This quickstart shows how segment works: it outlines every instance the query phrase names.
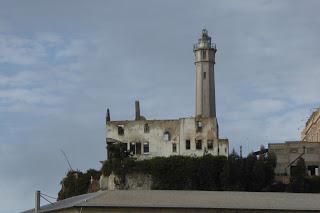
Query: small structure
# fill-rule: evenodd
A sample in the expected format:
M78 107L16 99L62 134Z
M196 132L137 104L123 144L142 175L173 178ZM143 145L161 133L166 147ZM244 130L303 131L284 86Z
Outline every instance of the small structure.
M106 119L106 141L107 145L115 143L121 143L123 148L128 150L139 159L144 159L159 156L182 155L202 156L207 153L214 155L228 156L229 150L229 144L228 139L220 139L219 136L218 124L216 116L215 90L214 71L216 47L214 43L211 43L211 38L208 34L207 30L204 29L198 41L194 46L196 81L196 113L195 117L182 118L170 120L150 120L140 115L140 105L138 100L135 104L135 120L117 121L110 120L110 112L108 108Z
M283 143L272 143L268 145L268 149L270 153L272 153L276 156L277 162L276 169L275 167L275 172L277 176L290 176L295 168L298 159L302 157L305 161L307 171L309 175L319 175L320 157L320 143L313 143L301 141L290 141Z

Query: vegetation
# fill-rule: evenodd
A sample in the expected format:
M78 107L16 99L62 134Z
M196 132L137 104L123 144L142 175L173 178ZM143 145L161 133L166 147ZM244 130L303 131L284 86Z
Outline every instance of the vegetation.
M276 162L274 157L266 153L257 156L251 155L245 158L241 158L234 150L229 157L219 156L214 156L207 154L201 157L180 156L162 157L157 157L149 160L137 161L124 153L117 144L112 149L115 153L112 158L105 162L102 168L102 173L108 175L112 172L118 176L123 184L124 183L126 174L133 172L147 173L151 175L153 182L152 189L173 190L232 190L255 191L262 191L267 189L274 181L274 169Z
M66 176L60 183L62 187L58 194L58 199L56 200L61 200L78 195L84 194L87 193L91 178L98 180L102 172L97 171L93 169L89 169L84 173L80 171L69 171Z
M105 161L100 171L91 169L84 173L80 171L69 171L67 175L61 182L62 188L59 193L58 200L82 194L87 193L91 177L98 179L101 174L108 176L113 173L119 177L120 183L124 185L126 175L132 173L138 173L149 174L152 178L152 189L163 190L209 190L248 191L301 192L320 192L320 177L310 177L306 176L305 162L302 158L297 161L297 165L294 170L289 184L278 183L274 181L274 169L276 165L276 160L275 156L264 151L262 146L259 155L250 154L246 157L242 158L234 151L227 158L223 156L213 156L209 154L205 154L200 157L181 156L161 157L157 157L147 160L138 161L131 156L128 151L119 145L116 144L109 147L109 160Z

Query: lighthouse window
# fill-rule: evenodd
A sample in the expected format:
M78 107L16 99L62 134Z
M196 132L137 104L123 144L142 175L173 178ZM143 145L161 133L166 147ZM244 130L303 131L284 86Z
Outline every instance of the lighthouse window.
M206 79L206 72L203 72L203 79Z
M206 51L202 51L202 59L205 60L206 58Z

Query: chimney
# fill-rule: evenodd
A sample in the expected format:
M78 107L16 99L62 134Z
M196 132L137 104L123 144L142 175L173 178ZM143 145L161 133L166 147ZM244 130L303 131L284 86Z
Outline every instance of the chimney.
M35 212L38 212L40 209L40 191L36 191L35 194Z
M110 112L108 107L107 109L106 122L107 124L108 120L109 122L111 118L110 117Z
M141 116L140 118L140 107L138 99L136 102L135 100L135 120L140 120Z

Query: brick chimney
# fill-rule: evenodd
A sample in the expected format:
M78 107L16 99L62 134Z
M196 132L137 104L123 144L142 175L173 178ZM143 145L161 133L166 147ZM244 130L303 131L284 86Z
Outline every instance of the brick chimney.
M141 119L140 112L140 105L138 100L136 101L135 102L135 120L140 120Z

